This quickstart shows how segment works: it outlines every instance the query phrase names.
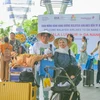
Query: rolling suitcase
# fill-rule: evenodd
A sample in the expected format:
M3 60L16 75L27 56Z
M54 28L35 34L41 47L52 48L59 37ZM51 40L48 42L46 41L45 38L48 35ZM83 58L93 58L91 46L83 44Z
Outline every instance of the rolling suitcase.
M92 69L88 69L90 70L84 70L83 73L83 86L88 85L90 88L91 85L94 86L94 70Z
M27 83L13 82L0 82L0 100L36 100L36 87L32 87L32 83ZM34 92L34 94L32 93ZM33 94L33 97L32 95Z

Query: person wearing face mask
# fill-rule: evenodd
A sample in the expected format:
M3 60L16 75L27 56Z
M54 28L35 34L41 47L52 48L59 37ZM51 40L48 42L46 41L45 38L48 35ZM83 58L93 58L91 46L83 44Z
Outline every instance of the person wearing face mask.
M86 64L88 58L87 49L87 39L84 35L82 38L82 45L80 51L79 64L79 65L84 64Z

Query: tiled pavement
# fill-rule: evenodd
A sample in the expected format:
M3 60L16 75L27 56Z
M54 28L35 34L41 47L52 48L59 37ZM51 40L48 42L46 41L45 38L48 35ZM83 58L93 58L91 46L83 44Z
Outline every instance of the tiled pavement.
M100 100L100 88L95 88L95 86L90 86L92 87L87 86L83 86L82 80L78 87L79 92L80 90L81 100ZM94 78L94 85L95 83L96 75L97 71L95 69Z

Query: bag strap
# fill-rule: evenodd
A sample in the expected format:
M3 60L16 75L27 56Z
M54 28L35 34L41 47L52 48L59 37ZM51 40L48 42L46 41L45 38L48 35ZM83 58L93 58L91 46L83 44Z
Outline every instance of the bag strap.
M70 48L68 51L69 57L70 58L69 65L73 64L72 63L71 52Z
M40 86L37 81L35 77L34 76L35 76L34 72L34 68L32 68L33 77L34 77L34 81L37 87L39 88Z

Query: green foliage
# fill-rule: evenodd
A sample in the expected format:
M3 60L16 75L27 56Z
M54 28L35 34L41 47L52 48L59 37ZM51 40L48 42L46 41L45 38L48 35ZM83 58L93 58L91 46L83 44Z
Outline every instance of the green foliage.
M0 21L0 24L4 24L4 22L2 21Z
M8 27L3 27L5 28L1 27L0 30L0 38L5 37L3 36L8 36L10 31L10 26L6 26ZM3 26L5 23L2 21L0 21L1 26Z
M11 26L7 27L4 29L5 28L0 28L0 36L5 37L3 36L8 36L10 31L10 27Z
M47 15L48 13L48 11L46 11L45 10L44 15Z
M33 16L32 19L30 19L24 20L23 25L22 25L25 32L26 32L27 36L34 34L37 34L38 28L38 21L37 16Z

